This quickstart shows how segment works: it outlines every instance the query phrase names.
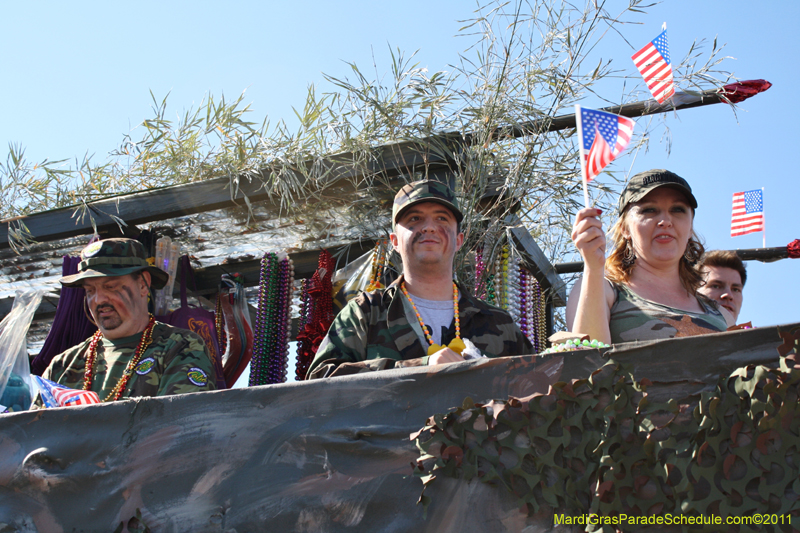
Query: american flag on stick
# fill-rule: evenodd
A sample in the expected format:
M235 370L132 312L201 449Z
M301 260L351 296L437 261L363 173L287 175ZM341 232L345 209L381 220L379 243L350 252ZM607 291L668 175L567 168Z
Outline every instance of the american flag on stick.
M756 232L764 231L763 189L754 190L734 193L733 200L731 230L731 236L734 237Z
M630 142L635 123L632 119L601 111L583 108L576 105L576 113L581 154L586 167L587 182L595 177L612 161L621 153Z
M667 38L666 23L664 23L662 33L632 56L632 60L644 79L652 95L661 104L674 95L675 91Z
M92 391L87 391L72 389L58 384L49 380L34 375L32 377L35 381L40 391L43 404L46 408L95 404L100 403L99 395Z
M584 184L584 194L586 207L588 207L588 182L598 175L602 170L606 166L618 156L630 142L635 124L632 119L607 112L589 109L576 105L575 110L576 121L581 158L581 165Z

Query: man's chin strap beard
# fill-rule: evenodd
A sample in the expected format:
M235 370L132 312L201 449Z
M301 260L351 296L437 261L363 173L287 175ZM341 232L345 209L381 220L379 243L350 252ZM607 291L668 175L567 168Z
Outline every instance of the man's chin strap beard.
M151 286L145 283L147 290L147 298L145 306L149 314L150 313L155 314L155 290L151 288Z
M154 308L155 296L155 290L151 288L151 285L146 282L143 276L139 279L144 283L144 287L146 290L146 299L145 306L149 314L155 312Z
M84 313L90 322L95 326L99 328L98 324L95 321L88 309L88 304L86 295L83 300L83 309Z

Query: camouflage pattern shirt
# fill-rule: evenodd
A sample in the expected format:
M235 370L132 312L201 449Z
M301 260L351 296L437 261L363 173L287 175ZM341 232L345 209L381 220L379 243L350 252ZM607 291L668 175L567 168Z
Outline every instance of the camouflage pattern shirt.
M157 322L152 333L152 341L137 364L121 398L151 396L159 396L215 390L216 375L205 344L196 333ZM114 340L104 338L98 344L92 389L103 400L114 389L136 349L143 333ZM91 338L54 357L42 377L77 390L83 387L85 363Z
M699 294L696 296L705 313L697 313L681 310L642 298L625 285L608 281L614 290L616 297L610 312L610 321L609 325L612 343L651 340L690 336L721 332L727 329L726 321L714 302Z
M411 325L406 312L406 299L400 287L404 277L400 277L386 289L362 293L350 301L335 318L327 335L321 344L307 374L308 379L336 376L383 369L424 365L428 363L427 349L415 328L421 329L418 323ZM459 313L462 337L470 340L487 357L497 357L530 354L534 353L533 347L507 312L470 296L464 288L460 286ZM455 336L455 326L452 322L442 337L443 344L448 344Z

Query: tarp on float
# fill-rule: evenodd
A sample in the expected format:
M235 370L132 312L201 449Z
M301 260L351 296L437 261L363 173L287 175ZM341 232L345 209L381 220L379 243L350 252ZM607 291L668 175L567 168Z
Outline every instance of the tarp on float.
M786 333L800 325L764 328L663 341L619 345L605 354L592 350L543 357L523 356L379 372L324 380L127 401L0 416L0 531L112 531L138 514L150 531L445 531L550 530L553 525L553 512L530 515L520 511L516 498L501 487L441 477L425 491L432 500L426 516L418 503L423 484L411 472L420 453L408 435L419 430L430 416L461 405L466 396L476 401L545 394L555 382L588 377L611 358L629 365L636 379L649 378L651 397L695 400L699 392L712 390L720 378L747 364L777 366L779 346L786 345Z

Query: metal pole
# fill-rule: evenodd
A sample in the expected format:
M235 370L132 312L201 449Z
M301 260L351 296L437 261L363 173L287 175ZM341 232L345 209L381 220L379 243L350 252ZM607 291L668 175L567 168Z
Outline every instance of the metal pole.
M770 248L742 249L732 250L744 261L758 261L767 263L789 258L788 251L788 247L772 247ZM574 262L556 263L553 266L556 273L560 274L579 273L583 271L583 261Z

